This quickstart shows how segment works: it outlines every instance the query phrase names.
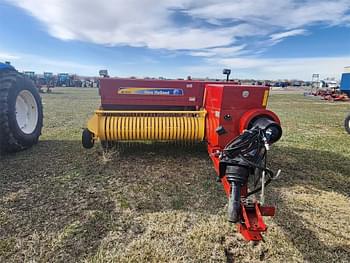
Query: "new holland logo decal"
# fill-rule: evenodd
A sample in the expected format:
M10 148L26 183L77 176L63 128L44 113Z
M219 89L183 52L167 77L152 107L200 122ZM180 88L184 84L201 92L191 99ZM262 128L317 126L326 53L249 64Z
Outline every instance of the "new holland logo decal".
M182 96L185 94L184 93L183 89L175 88L154 88L136 87L119 87L118 94L138 95L157 95L176 96Z

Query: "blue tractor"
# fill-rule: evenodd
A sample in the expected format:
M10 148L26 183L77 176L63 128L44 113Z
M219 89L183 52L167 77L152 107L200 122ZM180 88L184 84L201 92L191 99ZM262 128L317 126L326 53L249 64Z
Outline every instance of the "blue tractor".
M56 86L59 87L69 87L73 86L73 81L71 76L67 73L59 73L57 76Z
M340 85L340 91L347 94L350 98L350 71L349 69L349 72L346 72L342 74ZM350 69L350 67L348 68Z
M341 80L340 87L341 92L346 93L350 98L350 67L346 67L345 70L347 71L343 73L342 76ZM345 118L344 125L345 129L350 135L350 114L347 114L349 115Z
M0 154L15 152L26 149L37 143L43 126L43 112L41 99L38 91L32 80L24 74L20 73L12 66L8 63L0 63Z
M38 80L36 83L38 88L41 93L43 92L43 88L46 87L46 91L47 93L51 93L52 90L50 89L54 87L56 82L55 79L55 78L52 72L44 72L42 76L43 77L38 78Z

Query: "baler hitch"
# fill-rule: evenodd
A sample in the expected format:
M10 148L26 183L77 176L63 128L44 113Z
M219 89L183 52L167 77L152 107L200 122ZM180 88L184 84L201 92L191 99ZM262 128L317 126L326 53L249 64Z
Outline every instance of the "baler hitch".
M256 201L251 203L248 197L259 192L267 186L275 178L279 175L280 171L276 174L266 166L267 151L269 150L269 145L278 140L282 134L282 130L278 124L266 118L262 118L253 124L251 129L245 131L239 136L228 144L224 149L220 157L219 172L219 177L223 179L224 175L230 185L230 192L228 210L228 221L241 224L239 228L241 232L253 231L255 233L251 233L244 235L251 240L261 240L260 232L266 231L266 227L263 222L261 209L265 211ZM248 179L253 176L253 189L248 189ZM270 211L263 214L272 215L275 213ZM261 181L261 186L256 185Z

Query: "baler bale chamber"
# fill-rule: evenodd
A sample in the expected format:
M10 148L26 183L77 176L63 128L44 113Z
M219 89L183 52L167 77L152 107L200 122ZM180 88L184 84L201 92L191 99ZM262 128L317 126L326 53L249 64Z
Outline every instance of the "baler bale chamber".
M126 141L160 141L203 142L207 144L208 153L213 162L217 175L217 181L221 182L229 200L228 209L228 221L237 224L238 229L247 240L258 241L262 239L261 232L266 231L267 227L264 223L263 216L273 216L276 208L264 205L264 196L265 186L271 182L277 175L266 167L267 152L271 144L279 140L282 134L279 118L272 112L266 109L269 93L269 88L264 86L246 86L231 82L218 82L183 80L157 80L106 78L101 78L100 85L101 106L88 122L87 128L83 131L82 140L84 148L92 148L96 139L105 144ZM249 183L253 179L255 187L250 187ZM256 195L260 192L260 202Z

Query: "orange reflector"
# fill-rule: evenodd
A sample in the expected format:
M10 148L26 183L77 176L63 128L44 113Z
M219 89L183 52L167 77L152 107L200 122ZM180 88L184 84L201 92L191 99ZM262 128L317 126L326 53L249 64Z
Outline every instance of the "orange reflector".
M269 90L265 90L263 99L262 104L262 106L266 107L267 105L268 98L269 94Z

